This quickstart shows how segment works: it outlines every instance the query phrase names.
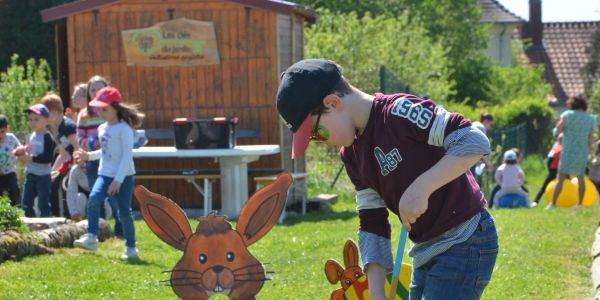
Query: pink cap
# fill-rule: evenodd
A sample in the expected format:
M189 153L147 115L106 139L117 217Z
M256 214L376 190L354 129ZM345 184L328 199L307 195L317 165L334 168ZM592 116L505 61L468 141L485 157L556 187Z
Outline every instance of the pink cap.
M305 152L308 147L312 133L312 116L309 114L303 122L295 133L293 133L292 149L291 158L294 159L298 157L303 156Z

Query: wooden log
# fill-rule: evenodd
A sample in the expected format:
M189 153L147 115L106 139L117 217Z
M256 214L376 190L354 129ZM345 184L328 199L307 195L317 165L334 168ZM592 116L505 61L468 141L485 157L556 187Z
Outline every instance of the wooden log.
M15 260L19 260L27 256L42 254L52 254L54 251L50 248L72 247L75 240L87 232L87 220L76 223L67 224L52 228L23 234L15 230L11 230L4 232L0 232L0 263L10 259ZM113 236L113 234L107 221L101 219L99 225L99 233L98 237L99 241L103 241Z

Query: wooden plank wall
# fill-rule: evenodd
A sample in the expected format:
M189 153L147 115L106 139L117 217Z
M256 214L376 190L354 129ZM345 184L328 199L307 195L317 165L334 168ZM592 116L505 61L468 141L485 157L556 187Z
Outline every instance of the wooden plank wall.
M294 63L304 58L304 42L303 19L297 16L279 15L277 17L278 58L279 74L283 72ZM306 172L306 161L305 156L292 160L290 156L292 141L292 132L280 121L280 130L281 134L280 141L280 145L282 156L282 164L285 170L291 172L303 173ZM293 192L293 202L300 201L306 196L307 188L305 179L303 182L295 182Z
M278 14L267 11L219 1L130 0L101 8L96 12L85 12L68 17L67 22L69 53L70 86L86 81L94 74L103 75L122 92L124 102L140 103L147 116L143 126L147 128L160 128L171 127L172 118L185 117L239 116L241 128L260 128L260 138L238 139L238 144L280 144L279 118L275 106L275 98L279 79L276 23ZM127 67L120 31L127 29L144 28L169 19L168 9L174 9L174 16L213 22L220 54L221 63L216 65L189 67ZM184 207L200 207L201 197L186 181L151 180L137 181L152 190L172 198ZM218 168L218 163L211 159L197 160L136 160L136 169L180 168ZM262 156L259 161L250 164L249 168L281 168L281 155ZM215 207L220 207L220 189L217 181L214 190ZM254 193L254 185L251 179L249 183L249 191ZM166 144L158 141L152 141L151 145Z

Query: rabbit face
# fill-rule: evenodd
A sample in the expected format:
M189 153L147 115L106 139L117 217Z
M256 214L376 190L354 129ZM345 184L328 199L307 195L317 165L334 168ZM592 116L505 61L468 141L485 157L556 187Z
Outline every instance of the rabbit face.
M359 260L358 249L355 243L351 240L347 240L345 244L343 252L344 256L344 262L345 268L340 265L336 260L328 260L325 265L325 273L327 278L331 284L341 283L341 288L333 291L330 298L332 300L341 300L345 299L344 295L345 291L361 277L364 273L358 264Z
M185 254L173 269L171 281L176 294L181 295L197 294L209 297L216 293L222 293L229 296L253 291L258 292L261 288L265 279L265 273L262 264L248 251L240 234L236 231L231 229L226 232L207 236L202 234L194 234L190 239L185 250Z
M360 267L350 267L343 271L343 273L340 279L341 284L343 289L345 290L362 276L364 275L364 273L361 269Z
M267 279L262 264L246 249L269 232L277 221L285 205L287 191L292 182L292 176L284 172L270 185L256 192L241 209L236 229L232 229L231 224L214 212L200 218L195 234L192 231L189 222L181 208L171 200L165 197L151 192L142 186L135 187L135 195L140 204L143 219L157 236L166 243L183 252L183 256L171 271L170 283L175 293L183 299L195 299L204 300L216 293L223 293L231 299L253 299L260 290Z

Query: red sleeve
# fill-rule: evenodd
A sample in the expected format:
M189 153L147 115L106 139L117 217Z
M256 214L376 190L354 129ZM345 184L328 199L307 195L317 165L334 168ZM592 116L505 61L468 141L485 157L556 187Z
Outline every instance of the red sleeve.
M359 191L368 188L360 179L360 172L358 171L358 167L354 162L354 152L352 147L343 147L340 153L341 159L343 162L348 176L351 181L355 187L356 191Z
M448 112L440 105L435 104L432 100L424 100L413 95L405 94L399 94L388 108L386 121L396 128L403 128L397 133L416 141L427 143L434 146L442 147L445 137L457 129L471 126L471 122L460 114Z

